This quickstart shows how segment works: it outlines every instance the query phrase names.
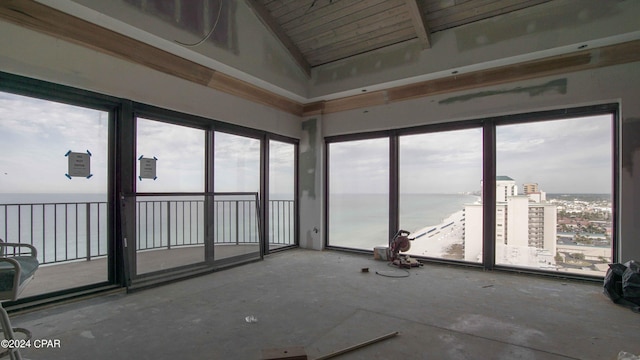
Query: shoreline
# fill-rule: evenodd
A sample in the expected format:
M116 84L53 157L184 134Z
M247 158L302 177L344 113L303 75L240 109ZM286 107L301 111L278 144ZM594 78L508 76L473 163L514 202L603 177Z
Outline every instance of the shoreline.
M460 210L445 218L440 224L427 226L420 229L414 232L410 233L409 238L415 238L411 243L411 248L405 254L420 256L458 258L464 258L464 253L458 254L461 248L464 244L464 210Z

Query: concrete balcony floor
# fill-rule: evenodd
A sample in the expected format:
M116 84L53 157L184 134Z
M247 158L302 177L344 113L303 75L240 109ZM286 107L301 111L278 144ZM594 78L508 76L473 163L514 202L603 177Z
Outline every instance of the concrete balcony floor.
M470 268L430 264L404 272L368 256L338 252L296 249L266 256L264 260L194 278L128 294L120 293L101 296L12 316L13 326L31 329L34 339L59 340L60 347L51 349L28 348L21 351L24 359L110 359L261 359L261 349L303 346L310 359L396 331L398 336L343 355L341 359L616 359L619 351L640 354L640 333L638 329L638 314L612 303L602 292L601 284L478 270ZM253 315L255 322L246 321Z
M39 268L34 278L21 294L20 298L37 295L108 281L107 260L105 256L104 258L95 258L89 261L84 260L44 265ZM137 266L137 274L142 274L159 271L181 266L204 262L204 246L175 247L170 249L162 249L139 251L136 256ZM215 246L215 259L218 260L240 255L259 252L259 246L255 244L225 244ZM271 248L278 246L273 244Z

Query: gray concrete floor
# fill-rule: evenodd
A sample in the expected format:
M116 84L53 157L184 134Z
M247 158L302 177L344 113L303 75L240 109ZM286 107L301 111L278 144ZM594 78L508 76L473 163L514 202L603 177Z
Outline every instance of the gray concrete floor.
M603 295L601 285L432 264L409 270L410 277L398 278L385 277L375 274L400 275L404 273L368 256L330 251L316 251L296 249L267 256L264 260L195 278L129 294L111 294L12 316L13 326L31 329L34 339L60 340L60 348L48 349L27 348L21 352L26 359L110 359L260 359L261 349L303 345L310 359L395 331L401 332L398 336L344 355L338 359L615 359L620 350L640 354L639 315L616 305ZM257 322L246 322L248 316L256 317ZM369 267L369 273L360 272L363 267Z

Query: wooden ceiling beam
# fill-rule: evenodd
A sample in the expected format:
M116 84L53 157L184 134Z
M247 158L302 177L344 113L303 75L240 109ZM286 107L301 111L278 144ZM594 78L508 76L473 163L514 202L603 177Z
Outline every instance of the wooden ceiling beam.
M311 76L311 67L302 53L269 12L258 0L249 0L247 2L253 10L256 15L263 23L278 39L291 55L309 79Z
M406 0L406 6L411 16L412 22L416 32L416 34L423 48L426 49L431 47L430 41L430 37L429 28L426 21L424 14L417 0Z

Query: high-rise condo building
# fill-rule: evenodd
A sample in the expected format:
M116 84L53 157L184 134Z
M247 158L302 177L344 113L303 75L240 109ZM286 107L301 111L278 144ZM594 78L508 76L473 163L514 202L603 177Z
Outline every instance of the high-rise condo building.
M496 263L512 263L520 265L536 266L540 264L546 266L550 265L556 252L556 233L557 209L555 204L547 203L545 193L540 191L537 184L524 184L525 194L519 194L515 180L507 176L497 176L496 181ZM465 260L472 261L477 261L482 254L482 202L465 205ZM518 255L517 261L509 258Z

